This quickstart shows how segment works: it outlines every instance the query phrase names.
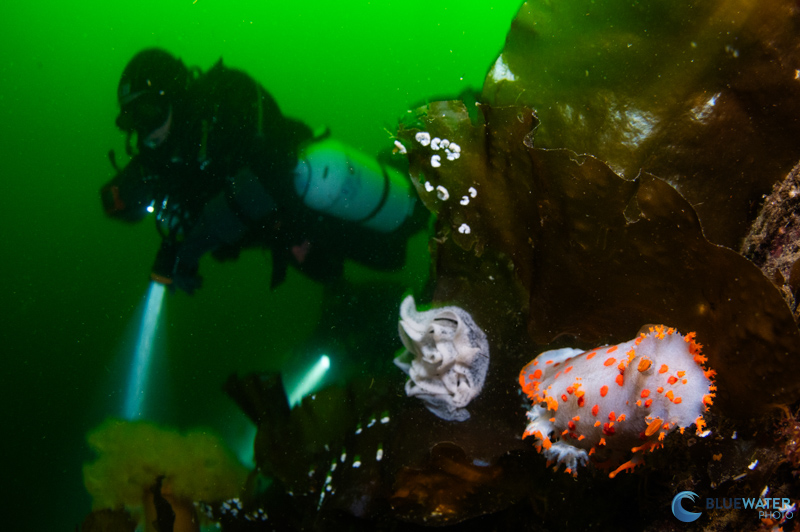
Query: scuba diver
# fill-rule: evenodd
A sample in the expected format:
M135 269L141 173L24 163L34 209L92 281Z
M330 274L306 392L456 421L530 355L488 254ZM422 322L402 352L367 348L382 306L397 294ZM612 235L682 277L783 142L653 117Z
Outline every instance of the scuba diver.
M318 282L340 279L346 258L379 270L399 269L404 263L407 238L427 224L428 214L417 200L406 173L382 164L322 135L315 136L307 125L283 115L274 99L259 83L242 71L225 67L221 59L206 73L186 67L181 60L161 49L145 49L133 57L122 73L117 94L120 111L115 124L128 135L126 146L131 161L121 170L116 164L113 150L108 154L117 173L100 191L105 212L113 218L136 223L152 212L162 239L151 273L151 279L191 294L202 284L198 271L199 259L208 252L218 260L236 259L242 249L253 247L270 248L273 262L271 286L276 287L284 278L289 264Z

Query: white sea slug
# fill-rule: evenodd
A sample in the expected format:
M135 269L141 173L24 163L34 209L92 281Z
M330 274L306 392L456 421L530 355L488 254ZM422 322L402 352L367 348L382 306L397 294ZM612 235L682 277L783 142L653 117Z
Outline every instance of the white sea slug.
M451 306L417 312L413 296L407 296L400 306L399 334L407 350L395 359L395 363L410 377L404 388L408 396L416 396L424 402L427 409L440 418L450 421L463 421L471 417L466 407L482 390L489 363L489 348L487 338L468 313L459 307Z
M568 348L544 352L523 368L520 374L520 384L524 393L532 400L532 407L527 415L530 421L522 437L534 436L537 450L544 453L547 460L565 464L566 472L576 475L578 465L585 465L589 458L596 453L620 465L609 474L611 478L642 463L644 452L661 447L664 436L678 427L681 431L694 424L699 434L705 426L703 414L711 404L716 388L713 381L715 372L704 367L705 359L693 332L683 336L673 329L658 325L630 341L614 346L600 347L586 352Z

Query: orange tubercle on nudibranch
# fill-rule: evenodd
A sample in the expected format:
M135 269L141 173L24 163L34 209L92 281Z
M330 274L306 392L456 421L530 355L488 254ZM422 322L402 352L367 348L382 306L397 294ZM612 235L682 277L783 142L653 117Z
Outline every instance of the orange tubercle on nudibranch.
M713 384L714 371L704 366L706 359L694 333L683 336L673 328L659 325L629 341L615 346L606 346L587 351L566 348L543 353L522 369L519 381L524 393L532 400L532 406L528 414L529 423L523 435L536 437L535 446L551 461L562 464L575 476L580 465L586 465L590 457L622 464L609 474L612 478L620 472L632 469L643 463L643 454L663 446L661 442L673 429L682 430L694 424L699 434L705 429L704 413L712 403L716 388ZM628 461L618 459L625 453L633 453ZM606 353L605 357L592 360L598 353ZM625 357L607 356L618 351Z
M657 432L662 426L663 422L664 421L659 418L652 420L645 430L645 436L651 436Z
M557 411L558 409L558 404L556 400L551 396L547 396L545 399L550 410Z

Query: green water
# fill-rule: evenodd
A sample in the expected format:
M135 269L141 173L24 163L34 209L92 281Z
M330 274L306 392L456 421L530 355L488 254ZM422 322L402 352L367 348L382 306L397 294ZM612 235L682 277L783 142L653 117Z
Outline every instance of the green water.
M370 154L391 147L390 134L407 108L428 100L454 97L469 87L480 91L486 71L499 53L519 0L498 2L360 1L278 2L188 0L182 1L4 3L0 10L0 175L3 179L2 219L4 256L0 263L3 309L0 341L3 355L4 485L4 528L11 530L72 530L90 508L81 481L81 463L91 458L83 435L120 406L125 357L131 348L134 318L141 303L158 240L151 220L130 227L103 217L97 190L112 174L105 152L124 153L123 136L114 128L116 86L123 67L133 54L147 46L163 46L190 64L207 69L219 58L252 74L274 95L284 112L313 126L329 126L336 137ZM321 287L294 274L275 292L268 291L268 256L253 250L231 264L201 263L206 286L193 298L181 294L168 298L162 332L163 356L157 364L159 386L166 397L159 417L182 427L205 425L234 438L245 426L243 418L219 389L228 373L280 368L288 351L302 342L318 320ZM407 269L393 276L418 289L427 273L425 240L415 240Z

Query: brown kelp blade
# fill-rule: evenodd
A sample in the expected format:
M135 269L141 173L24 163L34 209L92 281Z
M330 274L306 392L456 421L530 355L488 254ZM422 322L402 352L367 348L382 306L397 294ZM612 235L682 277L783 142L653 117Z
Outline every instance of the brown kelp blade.
M565 333L585 342L621 341L632 336L644 323L668 323L680 329L697 331L697 339L706 346L710 366L718 372L718 404L730 415L748 415L775 403L790 402L797 397L800 384L785 368L800 354L800 335L788 307L777 290L755 265L733 251L711 243L705 238L693 207L668 183L646 173L631 181L621 178L606 164L592 156L577 156L572 151L532 148L530 133L537 124L531 110L523 107L496 108L480 105L485 122L473 125L461 102L437 102L417 112L415 125L400 135L409 152L412 173L422 200L438 215L443 233L464 249L474 248L478 254L489 248L512 259L516 275L530 294L528 333L535 342L548 343ZM424 130L431 138L458 143L460 157L433 159L437 151L419 142L417 134ZM446 276L449 268L459 268L440 261L437 275ZM523 364L528 354L506 353L497 358L518 356ZM474 305L486 304L476 297Z

